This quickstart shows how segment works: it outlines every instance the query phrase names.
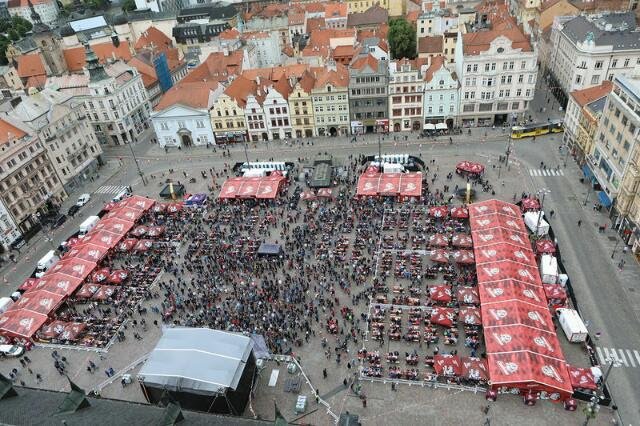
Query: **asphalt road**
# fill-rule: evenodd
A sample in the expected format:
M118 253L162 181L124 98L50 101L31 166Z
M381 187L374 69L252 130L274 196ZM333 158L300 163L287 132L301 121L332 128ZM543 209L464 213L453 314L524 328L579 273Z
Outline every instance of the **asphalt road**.
M534 143L530 140L514 141L509 169L492 167L497 163L497 157L504 154L508 141L507 135L499 130L473 129L471 136L467 134L456 136L452 145L446 137L435 140L416 139L416 135L409 135L408 141L395 142L390 135L382 144L382 153L420 153L423 159L450 157L478 160L488 165L487 174L504 198L511 200L506 194L519 194L523 191L534 192L545 187L551 191L545 200L545 210L555 209L555 215L551 221L562 249L563 259L571 278L584 318L589 320L591 332L602 332L601 344L608 348L640 349L640 334L637 328L640 309L640 284L637 279L639 266L628 256L624 272L616 268L620 254L610 258L615 241L609 239L614 233L599 234L596 224L607 222L605 214L592 212L591 203L582 204L588 188L579 182L580 171L569 156L566 169L562 166L563 176L531 176L529 169L538 169L541 161L552 167L564 164L565 157L560 155L558 146L561 139L559 135L540 138ZM140 166L150 181L143 185L128 147L107 148L104 154L109 163L101 171L101 177L85 192L91 192L103 185L132 185L135 193L157 195L162 181L170 168L176 169L173 178L183 179L182 170L196 177L202 186L199 170L222 169L225 163L233 164L246 158L242 146L231 147L231 157L222 157L221 150L198 148L187 150L165 152L147 143L141 143L133 147ZM345 139L317 139L311 144L288 146L281 142L257 147L249 146L249 157L261 159L272 157L282 160L295 160L299 157L312 157L319 152L332 154L341 162L350 155L373 154L378 152L377 137L369 137L354 144ZM623 422L629 424L640 417L637 401L640 394L640 366L616 368L608 379ZM36 261L49 249L49 243L39 238L35 243L31 242L18 264L6 267L1 271L7 284L3 287L3 294L10 293L32 270ZM97 212L103 202L108 201L114 194L94 194L91 201L75 218L68 221L64 227L53 232L53 239L56 245L73 232L86 217ZM63 211L76 199L78 194L72 194ZM579 228L576 223L582 219L583 225Z

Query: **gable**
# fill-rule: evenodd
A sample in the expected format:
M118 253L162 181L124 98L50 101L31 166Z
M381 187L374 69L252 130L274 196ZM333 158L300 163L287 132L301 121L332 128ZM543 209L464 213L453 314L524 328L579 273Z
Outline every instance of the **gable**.
M167 119L184 117L193 116L199 116L208 115L207 111L194 108L180 104L175 104L170 107L163 110L159 111L153 113L152 118L156 118Z

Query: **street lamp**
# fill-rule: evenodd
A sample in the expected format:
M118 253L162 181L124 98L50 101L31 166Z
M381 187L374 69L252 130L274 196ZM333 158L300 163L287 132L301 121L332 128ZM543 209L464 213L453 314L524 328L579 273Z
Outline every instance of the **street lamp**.
M611 255L611 259L615 259L614 258L615 253L620 241L619 239L616 239L616 243L612 251Z
M609 358L604 361L608 363L608 368L599 385L594 396L590 400L589 405L584 409L585 415L585 421L582 426L587 426L590 420L591 419L596 417L599 411L599 407L598 403L599 399L602 399L602 393L613 367L619 367L620 363L615 360Z
M140 167L138 160L132 147L132 143L128 143L129 148L132 154L138 173L140 176L142 180L143 185L146 186L146 181L144 177L144 175Z
M539 228L544 211L544 204L545 196L551 192L549 189L543 188L536 192L537 195L542 197L541 200L540 211L538 214L538 218L536 226L536 231L535 233L536 239L539 235Z
M509 133L508 138L508 142L506 148L506 162L507 170L510 170L509 163L509 157L511 153L511 146L512 142L511 133Z

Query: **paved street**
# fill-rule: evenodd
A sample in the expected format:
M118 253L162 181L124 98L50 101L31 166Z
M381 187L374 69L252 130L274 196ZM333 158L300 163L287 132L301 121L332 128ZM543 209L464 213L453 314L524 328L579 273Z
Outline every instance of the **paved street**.
M535 143L530 140L513 141L509 170L497 161L498 156L504 154L508 143L507 134L498 129L473 129L471 134L455 136L451 145L448 138L422 139L410 134L407 141L396 142L388 135L381 144L383 153L413 153L421 155L423 159L435 158L450 164L463 159L474 159L487 164L487 175L497 191L496 197L508 200L524 191L533 193L543 187L551 190L545 199L545 211L556 210L552 223L584 317L589 321L591 332L602 332L600 358L617 357L623 365L612 372L609 381L623 421L628 424L640 417L637 401L640 390L640 359L636 359L640 346L640 334L637 329L640 310L640 284L637 279L640 267L629 255L623 272L616 267L623 253L620 244L611 258L617 239L614 232L598 233L598 225L609 222L604 212L594 212L591 201L584 204L588 187L580 183L581 172L569 156L564 168L565 156L558 149L561 135L538 138ZM100 176L86 191L92 193L92 200L79 214L52 233L55 246L73 232L84 218L97 212L101 204L109 200L123 185L132 184L135 193L156 197L171 169L175 169L172 178L185 182L183 171L196 178L196 184L187 184L187 192L206 191L208 182L202 179L199 172L214 167L218 172L227 164L243 161L245 156L242 146L230 147L231 157L223 157L221 149L205 148L165 152L155 145L141 143L133 147L148 184L143 185L128 147L106 148L107 165L99 172ZM333 154L340 163L352 154L372 154L378 151L377 136L370 136L351 143L345 139L317 139L304 144L286 145L282 142L257 146L249 145L248 154L251 159L273 158L294 161L300 157L312 157L319 152ZM43 238L37 237L23 249L18 264L5 266L0 272L4 278L3 295L8 294L29 275L35 263L51 246ZM113 356L121 359L119 369L145 352L141 347L135 354L123 353L124 346L116 345ZM73 203L79 194L71 194L62 211ZM595 200L595 194L590 193L589 200ZM582 220L582 227L577 227L578 220ZM543 161L547 168L539 167Z

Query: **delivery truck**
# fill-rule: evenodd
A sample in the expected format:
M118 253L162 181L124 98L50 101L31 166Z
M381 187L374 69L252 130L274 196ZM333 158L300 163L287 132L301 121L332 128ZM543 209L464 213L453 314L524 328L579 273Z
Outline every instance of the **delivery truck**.
M98 216L90 216L84 221L83 221L79 228L79 236L82 237L88 233L96 226L100 219Z
M559 308L557 311L559 322L568 340L573 343L580 342L585 342L588 334L588 331L580 316L576 310L565 308Z
M51 250L41 258L37 263L35 277L39 278L43 276L45 272L55 265L59 261L59 257L54 250Z

